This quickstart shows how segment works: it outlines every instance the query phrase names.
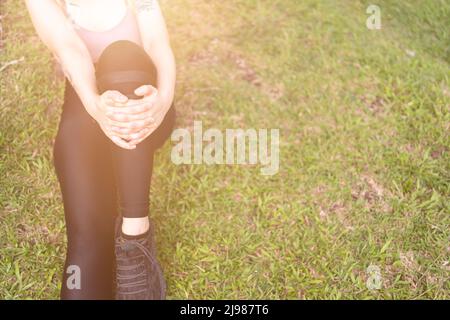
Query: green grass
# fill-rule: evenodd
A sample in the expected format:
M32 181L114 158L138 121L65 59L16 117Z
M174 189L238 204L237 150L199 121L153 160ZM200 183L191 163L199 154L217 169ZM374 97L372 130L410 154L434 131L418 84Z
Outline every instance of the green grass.
M449 135L450 76L450 3L444 0L376 1L382 11L382 30L370 31L365 27L367 1L232 0L228 1L173 0L162 2L170 30L179 69L176 102L179 117L177 127L191 127L194 120L203 120L203 128L281 128L280 173L271 177L261 176L258 166L174 166L170 160L170 143L158 154L152 190L151 215L156 219L159 254L168 283L168 294L170 299L263 299L381 299L450 299ZM66 242L65 237L62 200L51 160L52 148L61 111L63 82L54 76L51 57L35 35L22 1L1 0L1 22L3 29L0 65L24 56L24 60L0 72L0 299L56 299L58 295ZM383 288L371 291L366 288L367 267L372 264L380 267Z

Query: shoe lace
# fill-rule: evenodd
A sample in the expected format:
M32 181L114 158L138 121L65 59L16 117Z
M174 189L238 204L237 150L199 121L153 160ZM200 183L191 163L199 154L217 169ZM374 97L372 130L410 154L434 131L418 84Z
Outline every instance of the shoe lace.
M131 290L120 290L123 289L130 289L144 285L147 283L146 279L138 279L143 275L145 275L148 269L145 266L145 260L141 259L139 263L129 266L125 266L117 265L117 280L118 292L123 295L134 295L146 292L149 289ZM149 262L151 269L155 271L159 282L160 294L161 300L165 295L166 288L162 270L158 262L145 245L138 240L126 240L115 245L119 247L123 250L127 251L134 247L138 248L143 254L134 258L140 258L145 256ZM128 274L127 271L129 271L141 267L139 266L144 266L143 271L139 273L134 273Z

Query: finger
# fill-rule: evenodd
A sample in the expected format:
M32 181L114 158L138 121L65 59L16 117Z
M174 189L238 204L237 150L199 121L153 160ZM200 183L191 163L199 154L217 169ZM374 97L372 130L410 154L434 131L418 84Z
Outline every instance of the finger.
M116 135L120 136L128 134L131 134L130 129L117 126L113 125L109 124L111 125L108 125L109 130L111 134L112 135Z
M109 90L104 93L105 102L108 104L115 105L123 105L123 104L127 103L128 99L128 97L127 97L118 91L114 90Z
M137 133L143 130L145 127L127 128L111 126L111 129L112 131L115 135L126 136Z
M150 85L144 85L139 87L133 92L138 96L150 96L156 94L157 90L156 88Z
M147 119L152 122L154 122L154 120L152 116L152 113L148 112L137 114L114 113L107 112L107 115L109 119L116 121L123 122L127 122L143 120Z
M158 127L155 127L151 128L147 134L143 137L139 139L130 141L130 144L133 145L137 145L145 140L150 136L151 136L156 129Z
M130 145L136 145L140 143L146 139L151 135L153 134L153 133L158 127L157 125L153 125L149 127L148 126L148 130L146 134L139 138L129 141Z
M106 136L114 143L118 146L123 148L126 149L134 149L134 146L126 142L119 136L115 134L114 133L111 128L112 127L108 126L100 125Z
M151 110L153 105L154 104L148 101L142 100L141 101L143 102L132 104L127 104L120 106L115 106L113 105L107 106L106 112L111 114L120 113L133 114L137 114L147 112Z
M114 90L110 90L112 91L109 91L109 95L108 96L112 99L119 103L126 103L128 101L128 97L124 95L118 91Z
M143 127L135 128L124 128L111 126L111 128L112 134L117 135L126 139L134 139L137 137L131 136L139 133L149 129L153 130L159 126L155 123Z
M112 127L116 127L130 129L142 129L154 123L154 119L153 118L151 119L147 118L143 120L134 121L130 122L122 122L108 119L109 125Z
M123 138L127 138L130 135L138 132L142 130L143 129L137 128L124 128L111 126L111 130L112 134L119 136Z
M147 134L143 137L135 140L131 140L129 143L131 144L129 145L133 145L136 146L142 142L146 139L148 139L146 138L152 134L150 133Z
M126 139L129 140L130 144L133 144L130 142L144 139L148 136L152 129L149 127L148 127L141 130L140 131L126 136Z
M125 149L132 150L136 148L136 146L135 145L131 145L128 143L127 143L120 138L116 136L111 136L111 140L118 146Z
M133 126L132 124L130 127L124 126L117 126L113 124L111 126L112 130L118 134L123 135L130 135L138 132L146 128L147 127L152 129L153 130L160 126L160 125L164 119L164 115L166 115L162 112L158 112L155 116L145 120L143 120L143 122L138 121L134 122L138 125ZM115 124L119 123L120 124L122 122L116 122Z

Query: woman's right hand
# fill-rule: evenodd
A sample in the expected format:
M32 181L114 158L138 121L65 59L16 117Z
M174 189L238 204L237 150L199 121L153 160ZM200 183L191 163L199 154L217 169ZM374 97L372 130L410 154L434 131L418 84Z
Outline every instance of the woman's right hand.
M154 118L149 114L154 102L153 100L157 91L152 86L154 95L149 95L148 100L131 100L119 92L111 90L104 93L97 97L95 117L94 117L107 137L117 145L122 148L132 150L136 148L136 141L140 141L155 129Z
M136 146L123 139L120 135L120 133L115 132L110 120L107 115L108 107L113 106L124 106L128 103L128 98L124 95L117 91L110 90L105 92L97 97L96 106L96 114L95 119L99 125L102 130L109 139L118 146L125 149L132 150L136 148Z

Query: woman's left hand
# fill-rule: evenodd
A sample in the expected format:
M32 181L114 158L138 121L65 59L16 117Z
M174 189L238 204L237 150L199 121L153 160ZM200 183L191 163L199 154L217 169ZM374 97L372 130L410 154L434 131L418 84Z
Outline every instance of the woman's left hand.
M157 90L157 89L150 85L145 85L135 89L135 94L144 97L140 100L130 100L131 106L120 107L120 117L115 112L111 112L111 120L116 124L115 131L119 134L121 138L126 139L130 145L136 145L143 141L157 129L161 124L171 105L166 105ZM142 121L143 117L144 116L152 121ZM113 108L117 111L116 107L111 107L111 111ZM133 121L139 119L139 121Z

